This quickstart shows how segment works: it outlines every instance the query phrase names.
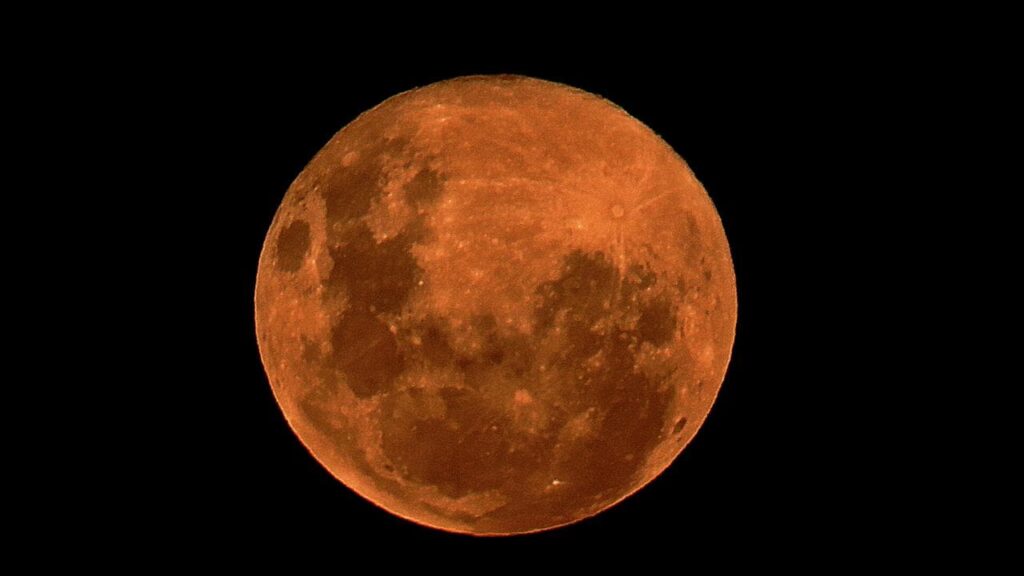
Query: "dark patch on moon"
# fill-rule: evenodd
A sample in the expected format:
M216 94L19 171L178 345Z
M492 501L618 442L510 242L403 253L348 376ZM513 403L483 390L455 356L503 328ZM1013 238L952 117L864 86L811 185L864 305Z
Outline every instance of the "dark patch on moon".
M420 171L415 176L404 188L406 196L412 205L418 207L435 202L439 197L442 191L443 178L435 171L428 168Z
M451 328L444 318L429 317L419 322L416 329L400 333L404 353L411 362L416 362L427 367L456 369L464 374L465 384L472 388L479 388L497 378L506 377L522 377L534 367L536 352L528 334L503 334L499 331L495 317L489 313L471 318L467 339L479 343L479 348L473 351L465 350L456 350L451 341ZM407 345L413 339L417 341L417 345Z
M375 315L362 308L355 308L347 312L333 328L331 335L332 353L328 360L333 368L342 373L348 386L357 396L365 398L389 389L391 384L405 369L405 363L394 337L388 326Z
M481 336L482 344L482 349L479 355L480 359L485 363L493 365L499 365L503 362L505 354L505 350L502 342L497 333L497 323L495 318L492 314L476 315L471 323L475 332Z
M688 421L686 417L680 417L677 421L673 429L673 434L677 434L681 433L684 429Z
M320 348L318 344L306 336L301 336L302 346L302 350L301 357L306 366L315 366L320 359Z
M608 314L617 278L617 271L602 253L587 254L577 249L564 257L563 272L557 280L543 283L535 289L540 302L535 311L535 324L542 333L549 333L554 329L556 320L560 319L560 329L565 332L566 345L564 349L564 358L571 361L590 357L599 350L604 336L592 329L594 325Z
M671 304L668 299L663 296L654 299L648 303L641 305L641 313L637 324L640 340L659 346L663 345L671 341L674 335L676 326L676 319Z
M380 140L360 151L358 159L350 166L335 165L324 179L321 190L321 194L325 202L327 224L338 223L346 223L364 216L369 210L373 199L379 195L384 181L383 169L384 163L388 158L401 155L408 146L408 140L401 138Z
M299 407L307 419L319 430L328 431L332 434L343 435L342 439L351 437L345 416L339 413L332 405L333 398L327 385L312 386L302 397L299 403Z
M464 375L465 384L471 388L480 390L507 378L522 378L528 372L535 369L536 349L527 336L518 334L504 335L497 330L497 323L491 314L474 317L471 323L472 328L471 335L479 344L479 348L472 354L461 352L456 354L455 365ZM531 381L537 381L537 375L533 374Z
M276 262L278 270L284 272L294 272L299 269L310 248L310 227L308 223L302 220L295 220L279 232L277 243L277 257Z
M712 279L713 275L710 262L706 255L700 257L700 266L705 283L710 283Z
M416 388L404 391L387 398L384 411L392 416L382 422L382 446L391 463L407 477L422 484L435 486L448 497L459 497L471 493L500 487L506 482L511 471L504 457L508 450L508 436L504 428L506 418L475 391L463 389L445 388L439 394L445 405L445 418L422 419L426 393Z
M471 352L455 348L446 318L426 318L395 336L379 314L399 311L421 274L409 252L411 241L406 234L378 243L363 223L348 227L343 244L330 252L335 261L329 281L330 289L345 291L352 305L331 330L332 353L317 361L361 398L381 394L381 445L388 466L410 481L438 488L443 495L455 498L490 490L532 494L529 498L487 513L480 521L528 525L533 514L572 517L582 498L616 499L632 486L663 431L673 390L638 370L636 353L642 340L657 345L670 341L676 326L669 300L625 298L657 283L655 275L646 269L633 267L622 281L614 264L602 253L573 252L565 256L561 276L536 288L535 334L505 334L491 313L471 317L466 337L480 344ZM529 387L542 380L538 365L546 364L559 388L536 397L535 402L556 401L558 405L546 404L548 417L529 432L516 427L501 386ZM413 365L454 370L462 375L465 388L445 388L439 394L414 388L395 390L394 381ZM560 433L581 414L594 414L579 437L566 441ZM623 328L624 307L639 320L634 328ZM444 402L444 417L430 417L430 403ZM316 413L315 402L304 410L321 421L329 415ZM319 358L317 350L307 349L310 359ZM552 479L559 479L558 490L550 491ZM559 344L545 348L553 337Z
M411 252L413 244L425 240L429 235L422 213L414 219L395 236L378 240L362 218L367 214L374 199L380 196L388 178L384 163L390 158L408 156L408 140L402 138L384 139L364 150L351 166L335 167L322 192L325 201L330 243L329 253L334 265L325 283L325 298L347 296L350 315L399 313L422 277L422 271ZM424 167L405 187L409 204L421 207L438 198L444 184L437 172ZM340 325L335 327L335 335L344 331Z
M684 223L687 242L681 247L687 263L687 269L692 270L700 270L699 264L700 258L706 254L706 249L702 241L704 237L694 214L688 212L685 215Z
M416 335L420 340L420 345L418 349L418 354L426 364L436 366L446 366L454 361L456 354L449 342L447 328L441 319L435 318L430 318L423 322L422 330Z
M298 410L309 424L327 439L327 443L318 445L322 449L339 456L367 475L375 472L366 457L366 453L359 449L352 422L339 408L337 404L338 400L333 383L319 381L303 392L298 400Z
M655 300L639 307L641 321L635 330L620 327L617 307L634 306L623 296L653 285L657 279L650 271L634 270L621 283L617 268L602 254L576 251L565 257L561 277L539 286L536 292L539 302L534 312L539 334L549 337L557 330L566 340L554 364L564 374L556 380L576 384L560 392L570 414L593 412L596 430L583 439L565 447L563 453L557 454L556 476L565 480L567 493L598 494L628 486L651 450L656 446L665 423L673 390L651 381L638 367L636 355L640 339L662 344L672 336L676 325L667 300ZM617 299L622 300L618 306L609 305Z
M656 446L667 415L672 393L672 388L659 389L658 382L652 382L636 365L636 344L632 336L621 338L626 332L620 331L616 337L609 339L607 347L603 351L603 366L585 370L580 393L581 403L603 415L598 431L586 441L570 450L569 456L563 464L566 474L585 486L586 493L595 494L628 486L651 450ZM622 465L623 460L631 460L633 465Z
M646 267L638 264L631 264L628 269L627 278L629 281L624 284L623 289L625 295L630 295L635 292L642 291L654 286L657 282L657 276L653 271Z
M334 265L326 283L329 293L342 293L347 295L351 306L377 312L398 312L406 301L410 292L415 288L422 272L410 250L412 241L405 233L378 243L365 223L360 223L348 229L341 246L329 249Z
M497 336L497 345L502 351L499 368L507 375L518 378L522 377L533 368L536 360L536 350L528 335L522 334L513 334L508 336Z

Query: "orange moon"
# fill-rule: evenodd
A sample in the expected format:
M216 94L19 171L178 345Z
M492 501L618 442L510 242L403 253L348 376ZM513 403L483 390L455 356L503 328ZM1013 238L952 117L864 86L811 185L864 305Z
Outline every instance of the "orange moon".
M262 360L277 402L298 438L332 475L366 499L403 518L442 530L485 535L513 534L551 529L592 516L624 499L659 475L691 440L707 416L722 383L731 354L737 314L735 277L726 235L711 200L684 161L648 127L599 96L559 84L514 75L455 78L394 96L351 122L325 145L288 189L267 234L260 259L255 293L256 331Z

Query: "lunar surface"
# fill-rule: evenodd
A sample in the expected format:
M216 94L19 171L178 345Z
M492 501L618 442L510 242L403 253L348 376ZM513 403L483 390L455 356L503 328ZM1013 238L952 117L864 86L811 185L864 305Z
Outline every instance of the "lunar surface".
M388 511L421 524L456 532L499 535L537 531L572 523L610 507L651 481L673 461L705 420L725 375L733 344L737 310L734 273L725 232L711 200L682 159L647 127L601 97L559 84L522 77L461 77L400 94L358 117L325 145L289 188L268 231L259 264L255 298L258 345L273 392L289 424L314 457L345 485Z

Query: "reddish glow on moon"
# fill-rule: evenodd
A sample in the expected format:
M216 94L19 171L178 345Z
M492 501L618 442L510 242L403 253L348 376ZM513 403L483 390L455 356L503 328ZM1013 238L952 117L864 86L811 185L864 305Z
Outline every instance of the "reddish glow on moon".
M664 470L695 434L712 406L730 359L736 320L735 278L726 237L713 204L684 161L646 126L598 96L558 84L522 77L463 77L399 94L360 116L331 139L290 186L265 239L256 286L256 327L261 356L276 398L293 430L317 460L345 485L394 514L439 529L476 534L508 534L545 530L592 516L635 492Z

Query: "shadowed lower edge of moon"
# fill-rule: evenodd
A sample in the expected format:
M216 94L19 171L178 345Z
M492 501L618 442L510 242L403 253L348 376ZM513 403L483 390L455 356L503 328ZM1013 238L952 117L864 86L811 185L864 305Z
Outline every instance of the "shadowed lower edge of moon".
M398 234L381 242L362 219L380 194L381 168L376 159L403 155L409 141L382 138L362 156L367 160L333 172L321 184L327 223L343 223L324 232L332 265L321 300L325 303L344 299L348 307L330 329L330 345L300 337L301 379L314 383L298 401L282 397L281 385L272 386L281 406L298 405L298 413L284 414L314 456L344 484L396 515L434 528L476 535L505 535L542 531L584 520L622 500L649 482L681 451L706 416L719 383L698 379L707 407L687 416L671 416L666 410L678 390L674 377L691 363L675 349L672 362L652 363L638 371L638 359L682 336L678 310L687 286L659 286L658 276L637 263L622 271L602 252L570 251L563 256L560 276L535 287L534 332L505 331L493 314L473 317L455 336L448 318L413 314L407 308L411 294L421 288L422 272L410 248L433 241L423 218L413 218ZM297 217L284 224L275 218L261 258L261 273L294 275L308 258L315 238L309 222ZM344 386L360 401L375 400L383 461L373 462L356 447L346 451L336 435L353 437L332 407L338 386ZM441 196L445 175L422 166L404 187L408 204L421 211ZM460 513L422 499L423 495L444 502L493 492L533 497L505 503L482 514ZM259 340L265 367L271 366L269 355L286 353L260 326L260 292L256 292ZM647 465L646 459L666 434L679 439L667 461ZM319 436L319 451L304 433ZM339 470L339 460L361 471ZM418 489L422 501L409 504ZM454 385L436 385L448 377Z

